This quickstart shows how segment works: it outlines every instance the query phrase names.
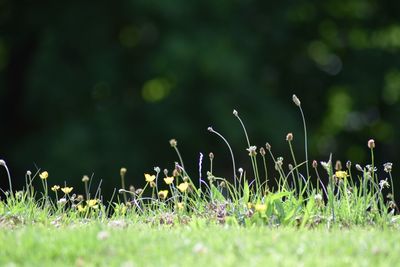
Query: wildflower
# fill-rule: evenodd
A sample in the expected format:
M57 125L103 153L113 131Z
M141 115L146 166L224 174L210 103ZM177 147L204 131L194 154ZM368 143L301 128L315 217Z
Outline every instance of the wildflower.
M176 139L172 139L168 142L170 142L171 147L176 147L177 146L177 142Z
M182 182L184 183L179 184L177 188L182 192L185 192L188 188L189 184L186 182Z
M67 202L66 198L62 198L60 199L59 199L57 203L60 204L65 204Z
M155 166L157 167L154 167L154 170L157 174L161 172L159 171L161 171L159 167Z
M167 177L165 178L164 179L165 183L168 185L172 184L174 180L174 177Z
M86 183L87 182L91 179L86 175L84 175L82 179L82 182Z
M356 164L356 169L361 172L363 172L364 171L362 167L360 166L362 165Z
M321 194L317 194L314 196L314 200L319 203L321 202L323 198L322 198Z
M347 171L336 171L335 176L339 179L344 179L349 176L347 173Z
M153 182L155 179L156 178L155 175L145 174L144 174L146 182Z
M312 165L313 168L317 168L318 166L318 162L315 160L313 160Z
M328 162L321 161L321 166L329 173L331 168L331 164L330 161Z
M291 142L293 139L293 133L288 133L286 137L286 141L287 141Z
M387 179L385 180L381 180L379 183L380 190L382 190L384 188L389 188L390 186L390 185L387 180Z
M86 212L87 208L87 206L84 207L80 204L76 206L78 210L78 212L82 212L82 213Z
M253 204L250 202L247 203L247 208L250 209L254 208L253 207Z
M41 173L40 172L39 177L44 180L48 178L48 174L49 175L47 171L45 171Z
M368 146L370 149L374 149L375 147L375 141L372 139L371 138L368 142Z
M256 204L255 207L255 211L260 212L265 212L267 208L266 204Z
M31 176L32 173L29 169L26 173L27 176Z
M256 149L258 148L255 146L250 146L250 147L246 149L249 153L249 156L256 156L257 154Z
M293 93L292 99L295 104L295 105L300 107L301 103L298 97L294 94Z
M61 188L61 190L64 194L68 194L72 192L73 188L74 187L65 187Z
M155 188L156 187L156 183L153 181L149 183L149 184L151 188Z
M127 171L127 169L123 167L123 168L120 169L120 176L125 176L125 175Z
M265 145L267 150L270 151L271 150L271 146L267 141L266 145Z
M183 210L184 206L184 203L180 202L178 202L176 207L180 210Z
M392 169L393 164L389 162L388 162L383 165L384 167L384 171L388 173L389 173L393 170Z
M275 164L275 169L277 170L281 169L283 164L283 159L284 161L283 157L278 157Z
M51 187L51 190L55 192L59 190L60 188L60 186L58 185L53 185L55 186Z
M214 159L214 155L211 151L209 154L209 159L212 160Z
M158 194L159 198L164 199L166 199L168 195L168 190L162 190L161 192L160 190Z
M351 161L348 160L346 163L346 167L347 169L351 169L351 165L352 165Z
M96 199L91 199L86 201L88 207L95 208L97 208L98 207L97 203L98 205L98 200Z
M264 148L262 146L259 151L262 157L263 155L263 158L266 154L266 152Z
M369 173L370 172L376 172L377 170L377 168L376 167L372 167L372 165L366 165L366 167Z

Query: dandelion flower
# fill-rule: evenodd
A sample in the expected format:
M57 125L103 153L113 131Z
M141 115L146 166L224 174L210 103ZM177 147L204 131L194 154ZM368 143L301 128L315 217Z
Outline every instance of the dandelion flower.
M81 213L86 212L87 208L87 206L83 207L82 205L77 205L78 212L83 212Z
M159 191L158 196L162 199L166 199L168 195L168 190L161 190L163 191Z
M73 188L74 187L65 187L61 188L61 190L64 194L68 194L72 192Z
M337 171L336 170L335 175L338 179L344 179L348 177L347 171Z
M51 187L51 190L55 192L59 190L60 188L60 186L58 185L53 185L55 186Z
M45 171L41 173L40 172L39 177L44 180L48 178L48 174L49 175L47 171Z
M184 203L180 202L177 203L177 207L179 210L183 210L184 206Z
M255 210L258 212L265 212L267 208L266 204L256 204L255 206Z
M144 173L145 179L145 181L148 182L153 182L155 179L155 175L145 174Z
M91 200L87 200L86 202L89 208L90 207L97 208L98 200L96 199L89 199Z
M188 188L189 184L186 182L182 182L184 183L179 184L177 188L182 192L185 192Z
M165 178L164 179L165 183L168 185L172 184L174 180L174 177L167 177Z

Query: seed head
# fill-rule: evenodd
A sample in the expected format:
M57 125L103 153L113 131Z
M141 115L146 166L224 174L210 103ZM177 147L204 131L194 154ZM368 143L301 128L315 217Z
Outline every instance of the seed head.
M357 164L355 165L357 170L361 172L363 172L364 171L362 167L360 166L362 165Z
M6 164L4 160L2 159L0 159L0 166L6 166Z
M176 147L177 146L177 142L176 139L171 139L169 142L171 146L172 147Z
M293 134L292 133L288 133L286 137L286 141L287 141L291 142L293 139Z
M301 103L298 97L294 94L293 93L292 99L295 104L296 105L300 107L301 105Z
M267 141L266 146L266 148L269 152L271 150L271 146Z
M389 173L393 170L392 169L393 164L389 162L388 162L383 165L384 167L384 171L388 173Z
M31 174L32 174L30 170L29 169L26 173L27 176L31 176Z
M88 182L89 181L89 177L86 175L84 175L82 179L82 182ZM121 173L122 173L122 172L121 171ZM121 175L122 177L122 174Z
M262 146L259 151L262 156L265 156L266 154L266 152L264 148Z
M368 148L373 149L375 148L375 141L372 139L371 138L368 142Z
M346 163L346 167L347 169L351 169L351 165L352 165L351 161L348 160Z
M212 127L211 126L207 128L208 131L213 132L214 131Z
M211 151L209 154L209 159L212 160L214 159L214 155Z
M168 169L164 169L163 172L165 176L168 176Z
M234 109L233 111L233 115L237 117L238 115L238 111Z
M127 169L123 167L123 168L120 169L120 176L125 176L125 175L127 171Z
M159 167L155 166L157 167L154 167L154 170L157 174L161 172L159 171L161 171Z
M256 156L257 154L256 149L257 151L257 147L255 146L250 146L250 147L246 149L249 153L249 156Z
M318 162L315 160L313 160L312 165L313 168L317 168L318 166Z
M335 166L335 170L337 171L341 171L342 169L342 164L340 160L337 160Z

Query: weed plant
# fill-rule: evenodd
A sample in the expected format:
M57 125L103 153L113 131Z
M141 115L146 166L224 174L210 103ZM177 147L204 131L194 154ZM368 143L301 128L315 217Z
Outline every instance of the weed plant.
M150 172L144 174L145 186L137 189L132 186L127 189L125 184L126 168L120 169L121 187L108 202L101 196L101 181L93 195L91 188L93 177L84 176L82 180L84 191L80 194L71 186L49 184L51 178L48 172L39 170L34 173L27 171L23 190L14 192L10 174L5 161L1 160L0 165L6 169L9 181L9 191L3 191L4 199L0 201L0 223L13 225L19 223L50 223L55 225L69 222L93 220L103 221L115 219L128 219L152 225L171 225L192 224L197 221L238 226L292 226L303 228L338 225L344 227L373 225L371 226L389 227L397 223L399 217L393 188L392 163L384 163L383 168L385 179L379 178L377 165L374 157L375 141L371 139L367 144L370 154L370 162L364 166L347 161L344 167L340 161L333 162L332 155L325 161L309 161L306 121L299 98L293 95L293 101L300 111L304 129L304 142L305 160L299 160L293 148L294 137L293 133L288 133L286 139L291 158L287 164L282 157L275 156L269 143L259 149L250 141L245 125L236 110L232 112L243 130L252 170L237 168L232 148L227 140L222 134L210 127L207 130L223 141L229 150L232 163L232 173L223 175L215 173L213 169L214 153L208 153L208 168L204 178L202 173L207 161L200 153L198 174L190 175L186 170L175 139L170 140L170 145L176 152L178 159L172 171L162 170L157 166ZM34 179L40 179L43 188L34 188ZM268 162L273 163L275 169L268 169Z

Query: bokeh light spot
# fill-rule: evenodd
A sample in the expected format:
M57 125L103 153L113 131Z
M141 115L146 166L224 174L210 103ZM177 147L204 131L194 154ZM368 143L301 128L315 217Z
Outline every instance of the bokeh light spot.
M148 81L143 85L142 92L143 99L148 102L157 102L162 100L169 95L171 88L171 84L167 79L161 78L157 78Z

